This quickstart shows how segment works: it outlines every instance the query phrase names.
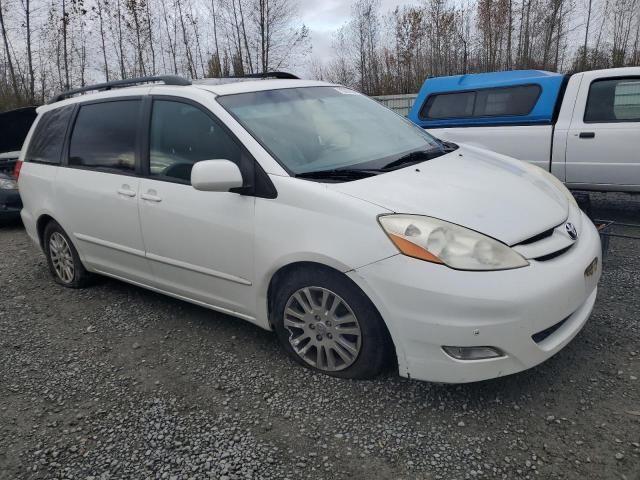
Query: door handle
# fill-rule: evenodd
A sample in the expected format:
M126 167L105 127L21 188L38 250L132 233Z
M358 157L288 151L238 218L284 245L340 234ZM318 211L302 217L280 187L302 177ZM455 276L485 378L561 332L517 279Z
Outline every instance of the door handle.
M580 138L594 138L595 136L595 132L580 132L579 137Z
M162 200L159 196L149 193L145 193L141 195L141 197L144 201L145 200L158 203L162 201Z
M129 197L135 197L137 193L129 188L125 188L123 185L123 188L118 189L117 192L120 196L121 195Z

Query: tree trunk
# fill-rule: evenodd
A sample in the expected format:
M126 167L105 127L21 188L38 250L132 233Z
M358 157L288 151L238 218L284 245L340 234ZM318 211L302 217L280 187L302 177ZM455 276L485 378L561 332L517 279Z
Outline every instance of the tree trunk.
M243 75L244 73L243 59L242 42L240 31L240 24L238 20L237 12L235 2L235 0L232 0L232 11L234 19L235 34L237 42L235 46L237 51L237 56L240 61L234 61L232 56L232 62L234 66L234 75ZM239 68L239 71L236 71L236 68Z
M69 68L68 61L68 51L67 42L68 34L67 30L68 18L68 14L66 8L66 0L62 0L62 15L63 37L63 59L65 79L65 90L69 90L70 86Z
M28 71L29 75L29 79L28 96L30 101L33 101L35 97L35 79L33 63L31 32L31 17L30 0L24 0L25 22L26 31Z
M591 17L592 7L592 0L589 0L588 7L586 24L584 41L583 48L581 64L581 70L585 70L587 65L587 55L588 37Z
M146 0L145 5L146 5L147 25L147 32L150 49L152 60L152 70L151 74L155 76L157 72L156 65L156 57L154 43L152 23L152 17L150 12L149 3L150 0Z
M97 4L99 21L99 27L104 67L104 72L106 81L109 82L109 72L107 56L106 47L104 28L103 9L103 0L97 0Z
M139 14L140 13L138 9L139 5L137 1L131 1L129 4L131 13L133 18L135 31L136 41L136 48L138 60L138 71L141 76L146 76L146 69L143 57L143 51L141 39L141 28Z
M190 48L186 27L182 10L181 0L178 0L177 2L179 13L179 17L181 25L183 39L187 60L187 66L190 77L194 78L197 77L197 73L195 70L195 66Z
M248 61L249 67L249 72L254 73L253 65L250 53L245 25L244 17L242 7L242 0L238 0L239 11L241 23L242 32L243 36L246 55Z
M506 60L505 65L507 70L511 69L512 63L512 40L513 20L512 1L514 0L509 0L508 5L508 24L507 41L507 45Z
M221 63L219 46L218 42L217 27L217 22L215 10L215 0L211 0L212 15L213 23L214 38L215 52L215 56L217 60L217 64L219 69L221 70Z
M262 73L266 72L269 67L269 64L266 53L267 39L266 37L267 33L266 26L267 28L266 14L267 4L268 0L258 0L258 26L260 30L260 60L262 63Z
M174 73L176 75L178 75L177 59L176 50L176 42L175 35L172 41L171 33L169 27L168 14L165 3L164 1L160 1L163 9L163 16L168 40L169 44L169 49L173 65ZM175 34L175 28L174 31Z
M125 79L126 75L126 72L124 60L123 35L122 30L122 17L120 5L120 0L117 0L117 22L118 40L117 38L119 53L120 71L121 79Z
M5 24L3 13L3 9L2 0L0 0L0 26L2 33L3 41L7 58L7 62L14 92L16 99L20 98L20 93L18 85L14 67L9 46L8 37Z

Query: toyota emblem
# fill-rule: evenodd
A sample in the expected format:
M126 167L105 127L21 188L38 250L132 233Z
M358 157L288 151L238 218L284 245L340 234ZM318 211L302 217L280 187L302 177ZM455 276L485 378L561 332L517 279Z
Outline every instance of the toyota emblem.
M565 224L565 228L567 232L567 233L572 240L576 240L578 238L578 234L576 229L574 225L570 222L569 222Z

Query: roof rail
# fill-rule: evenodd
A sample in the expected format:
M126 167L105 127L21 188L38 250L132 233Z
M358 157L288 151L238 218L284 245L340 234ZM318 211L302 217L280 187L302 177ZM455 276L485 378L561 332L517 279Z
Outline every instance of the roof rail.
M241 78L265 78L286 79L301 79L295 75L288 72L278 71L273 72L266 72L251 74L247 74L240 77Z
M260 78L264 79L268 78L281 79L300 79L299 77L293 74L287 72L277 71L269 72L256 73L241 75L236 75L220 77L210 77L208 78L223 79L232 79L255 78Z
M50 99L47 104L54 103L81 93L92 91L102 91L148 83L162 82L166 85L172 85L187 86L192 84L191 81L182 77L173 75L165 75L161 76L150 76L112 81L88 86L63 92Z

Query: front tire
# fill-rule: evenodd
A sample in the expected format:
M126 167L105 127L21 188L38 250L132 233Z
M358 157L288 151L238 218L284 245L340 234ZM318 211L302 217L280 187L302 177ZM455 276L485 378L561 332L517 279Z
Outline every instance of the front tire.
M54 221L50 221L45 228L43 236L43 246L50 272L56 282L68 288L82 288L89 284L92 278L91 274L86 271L74 246L67 234L58 223Z
M287 353L297 362L309 368L331 376L357 379L370 378L379 374L384 368L390 355L391 341L385 325L375 306L355 284L341 273L326 269L293 271L280 283L275 295L273 313L273 322L280 342Z

